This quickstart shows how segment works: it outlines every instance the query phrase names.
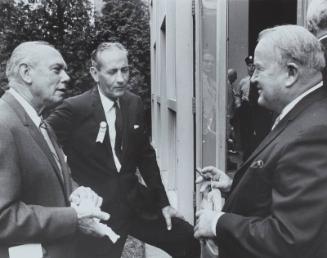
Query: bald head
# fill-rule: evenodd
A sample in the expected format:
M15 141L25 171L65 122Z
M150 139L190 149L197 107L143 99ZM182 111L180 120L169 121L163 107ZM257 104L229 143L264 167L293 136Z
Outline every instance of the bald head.
M30 103L38 112L42 112L47 107L55 104L61 101L64 97L67 82L69 81L69 77L66 72L67 67L65 62L59 51L47 42L37 41L30 42L24 42L15 48L7 64L6 72L9 82L9 86L14 89Z
M44 50L44 48L51 48L55 51L57 51L52 45L47 42L43 41L28 41L30 42L26 42L22 43L15 48L10 57L10 58L7 63L6 70L6 75L9 81L16 80L19 78L19 68L22 64L33 65L34 65L39 62L42 57L42 50Z
M295 25L284 25L267 29L262 31L259 35L258 42L264 41L269 42L272 48L273 54L280 65L285 66L289 62L293 62L300 66L305 68L309 70L321 71L325 65L324 55L320 44L318 40L310 33L306 29L301 26Z

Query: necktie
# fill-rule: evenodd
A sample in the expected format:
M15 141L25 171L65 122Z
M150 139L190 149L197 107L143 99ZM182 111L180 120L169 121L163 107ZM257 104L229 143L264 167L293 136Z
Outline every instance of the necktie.
M62 178L63 180L62 169L58 155L55 149L54 145L51 140L49 136L48 129L47 130L47 125L44 121L43 118L40 123L39 128L50 150L52 155L55 160L58 167Z
M121 110L117 101L117 99L114 104L116 116L115 124L116 136L115 145L114 147L116 155L120 163L122 162L122 137L123 123Z

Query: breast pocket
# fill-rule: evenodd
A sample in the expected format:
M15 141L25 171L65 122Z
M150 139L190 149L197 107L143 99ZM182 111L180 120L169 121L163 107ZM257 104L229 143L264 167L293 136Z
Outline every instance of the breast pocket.
M270 209L272 197L272 189L271 172L268 168L263 167L259 168L250 168L248 172L249 173L247 181L245 184L246 189L248 189L249 195L245 194L247 197L247 203L251 203L251 207L253 204L253 211L259 211L263 213L267 212Z

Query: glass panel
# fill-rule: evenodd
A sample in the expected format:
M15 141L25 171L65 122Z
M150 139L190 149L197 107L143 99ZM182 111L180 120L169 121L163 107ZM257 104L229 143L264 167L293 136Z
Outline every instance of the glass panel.
M202 93L202 162L202 166L216 165L216 96L217 92L216 83L216 14L216 0L202 0L201 42L202 48L200 52L201 56L200 63L201 70L200 77Z
M227 171L232 172L236 170L251 154L270 131L273 121L274 114L270 111L258 105L257 101L259 97L257 87L250 82L250 77L253 72L253 55L259 32L266 28L282 24L295 24L296 20L297 0L245 0L241 1L237 0L228 0L228 52L227 64L228 70L228 77L226 85L227 111L227 158L226 163ZM279 14L271 17L270 13L277 13Z

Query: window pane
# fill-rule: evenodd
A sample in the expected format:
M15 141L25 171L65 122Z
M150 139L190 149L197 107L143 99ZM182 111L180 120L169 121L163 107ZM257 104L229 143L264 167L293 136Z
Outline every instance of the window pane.
M201 58L200 62L201 72L200 76L201 80L202 98L202 166L212 165L216 165L216 96L217 92L216 83L216 0L202 0L202 14L201 43L202 47L201 52Z

